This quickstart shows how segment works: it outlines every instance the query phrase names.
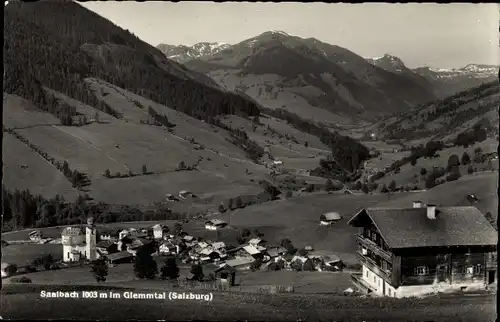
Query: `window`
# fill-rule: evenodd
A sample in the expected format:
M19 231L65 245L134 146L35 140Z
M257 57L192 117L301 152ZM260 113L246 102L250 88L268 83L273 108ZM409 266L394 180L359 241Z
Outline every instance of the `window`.
M389 296L392 296L392 291L389 287L388 292Z
M374 283L376 283L376 276L374 276L373 281L374 279Z
M415 268L415 275L420 276L424 276L429 274L429 268L426 266L419 266Z
M482 273L483 269L481 264L476 264L478 265L470 266L466 267L465 270L465 274L475 274L477 275Z
M369 272L370 271L366 270L366 277L369 277Z

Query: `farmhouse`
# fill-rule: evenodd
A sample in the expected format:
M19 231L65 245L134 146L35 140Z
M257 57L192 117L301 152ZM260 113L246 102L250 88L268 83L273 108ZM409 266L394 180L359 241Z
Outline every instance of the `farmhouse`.
M29 233L29 239L34 242L40 242L42 238L42 234L39 230L35 230Z
M102 240L96 244L96 246L98 253L105 255L112 253L117 251L117 245L113 242L109 240Z
M196 197L192 192L185 190L181 190L179 193L179 198L184 200L190 197L194 198Z
M262 245L265 241L258 237L256 238L254 238L249 241L248 242L249 245L255 246Z
M214 219L207 221L205 224L205 228L208 230L217 230L227 226L227 223L219 219Z
M17 266L14 264L5 263L1 263L1 277L7 277L12 275L16 273L17 269Z
M360 232L356 237L360 248L356 255L363 265L362 276L352 273L352 279L355 285L362 290L381 296L401 297L416 296L439 292L449 292L460 290L484 289L496 282L497 278L496 250L497 232L478 209L474 207L437 207L433 205L422 207L420 202L415 202L413 208L400 209L394 208L370 208L359 211L348 223L352 226L360 228Z
M244 255L249 255L253 257L258 257L262 255L261 251L254 246L250 245L248 245L243 247L243 251L247 254Z
M284 247L269 247L266 251L264 256L267 260L267 257L269 260L277 258L281 258L287 251Z
M329 213L322 214L320 217L320 225L326 226L331 225L342 218L339 213L335 212L327 212Z
M127 251L121 251L121 252L110 254L106 256L106 259L109 264L127 263L132 261L134 257L134 255Z
M231 259L226 261L225 264L237 270L245 270L250 269L251 264L255 261L255 259L251 257L237 257L233 259Z
M213 249L217 250L221 250L225 248L225 243L223 242L216 242L212 243L212 245Z
M169 233L169 227L161 224L157 224L152 227L153 229L153 237L156 239L165 239L167 238Z
M77 227L68 227L64 228L61 234L61 242L63 246L63 262L78 261L83 258L91 260L95 260L98 256L96 244L96 229L94 225L94 221L92 217L87 219L87 225L84 233L82 229Z
M227 283L230 286L235 286L236 269L229 265L225 264L215 270L214 271L215 278L219 280L223 283Z
M159 253L162 254L166 255L171 254L177 254L179 250L179 246L177 245L175 245L169 241L164 241L159 247Z

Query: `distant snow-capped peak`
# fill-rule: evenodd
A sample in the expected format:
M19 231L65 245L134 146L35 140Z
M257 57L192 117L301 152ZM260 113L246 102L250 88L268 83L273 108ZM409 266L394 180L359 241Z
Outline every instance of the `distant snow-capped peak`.
M424 71L426 69L434 73L434 78L452 78L460 76L465 76L471 78L488 78L497 75L500 67L492 65L474 64L469 64L461 68L437 68L425 67L420 69Z
M195 59L202 57L216 54L221 51L230 47L231 45L226 43L216 42L202 42L189 46L182 45L176 46L167 45L161 44L157 47L170 59L174 60L178 62L184 62L188 60Z
M274 34L278 34L286 36L290 36L291 35L283 31L277 30L271 30L270 32Z

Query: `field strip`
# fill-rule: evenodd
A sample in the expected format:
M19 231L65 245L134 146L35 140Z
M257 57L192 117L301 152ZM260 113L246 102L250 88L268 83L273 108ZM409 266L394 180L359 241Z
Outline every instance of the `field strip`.
M57 167L47 160L40 155L40 154L33 150L27 145L25 143L18 139L13 135L12 135L14 138L26 146L32 151L40 158L47 163L52 167L58 172L60 172L60 171ZM78 197L80 194L78 190L76 188L72 187L75 191Z
M130 171L130 170L126 165L121 163L117 160L113 158L106 153L101 149L97 147L90 142L76 135L62 129L58 127L53 125L53 127L63 132L81 140L82 141L86 142L88 144L111 160L122 166L128 171Z

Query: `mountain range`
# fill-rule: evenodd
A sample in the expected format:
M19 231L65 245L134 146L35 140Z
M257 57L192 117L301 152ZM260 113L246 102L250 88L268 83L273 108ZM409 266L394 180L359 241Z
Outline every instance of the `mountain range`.
M114 204L132 204L147 205L163 199L167 193L173 194L186 189L195 189L198 196L206 197L203 207L217 207L228 199L247 194L253 196L264 191L261 181L270 178L269 159L282 158L294 154L287 171L311 182L324 183L325 179L306 174L317 166L326 153L338 169L345 174L354 173L369 155L368 149L357 141L283 110L269 110L247 95L227 90L205 74L194 71L168 58L158 49L142 41L135 35L73 1L42 1L32 3L16 1L6 5L4 12L4 85L3 89L4 145L4 183L7 189L26 189L49 198L59 193L66 198L87 195L96 200ZM258 68L260 57L246 62L248 69ZM243 130L236 122L245 123L253 132ZM287 50L278 44L276 50Z
M350 123L354 119L394 112L400 112L413 105L437 98L442 98L467 89L495 80L498 76L498 66L470 64L460 69L434 69L427 67L409 69L400 58L388 54L376 59L368 58L364 59L349 50L322 42L313 38L305 39L290 35L282 31L271 31L233 45L222 43L201 43L190 46L174 46L161 44L157 47L169 58L184 64L190 69L207 74L225 88L244 92L261 103L273 107L283 107L305 117L312 111L321 119L341 123L343 119ZM256 78L265 80L266 86L259 86ZM384 111L376 110L384 101ZM369 96L369 100L363 101L363 95ZM385 74L379 70L389 71L392 75ZM387 100L386 93L395 100ZM370 64L378 68L367 67L366 63ZM364 89L360 95L360 88Z
M419 83L412 79L398 75L368 63L365 59L347 49L322 42L314 38L305 39L290 35L282 31L269 31L231 46L218 47L215 54L203 55L200 51L193 55L198 58L183 60L184 65L191 70L206 74L217 82L220 86L232 91L242 92L253 98L260 104L273 109L282 108L305 118L323 122L333 127L344 124L349 124L372 120L383 115L409 109L415 105L435 99L433 92L429 89L431 85L423 81ZM169 57L175 60L175 54Z

